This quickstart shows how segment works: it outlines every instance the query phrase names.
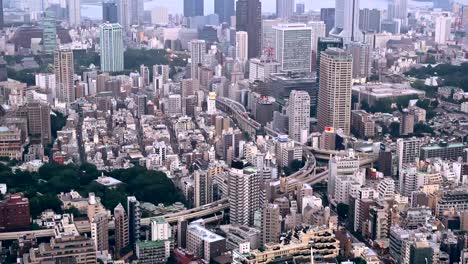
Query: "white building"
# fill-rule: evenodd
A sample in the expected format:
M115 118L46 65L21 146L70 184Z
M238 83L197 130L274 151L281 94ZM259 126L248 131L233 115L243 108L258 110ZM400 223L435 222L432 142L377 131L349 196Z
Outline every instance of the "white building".
M435 29L435 42L442 45L445 45L450 38L451 28L451 21L452 21L451 17L446 16L442 15L443 16L439 16L436 18Z
M207 114L212 115L214 115L216 112L216 93L214 92L210 92L207 98Z
M280 64L280 69L283 71L311 72L311 54L312 28L303 24L280 24L280 25L273 27L276 38L274 48L276 59Z
M159 6L156 6L151 12L151 23L155 25L167 25L169 21L168 7Z
M121 25L116 23L105 23L100 26L100 32L101 66L101 70L105 72L118 72L124 70L124 54L123 33L123 29Z
M346 44L352 41L362 41L362 33L359 28L359 19L360 9L359 0L336 0L335 11L335 26L330 33L330 35L344 38L343 41Z
M263 57L259 58L254 58L250 59L249 64L249 81L252 82L256 80L258 80L264 82L267 77L272 73L277 73L279 69L280 65L279 63L271 58Z
M289 118L289 137L294 140L301 143L305 143L310 130L310 97L308 93L304 91L298 91L294 90L290 93L288 110ZM306 131L306 133L303 132Z
M67 1L68 13L68 21L70 26L72 27L76 27L80 25L81 23L81 13L80 0L69 0Z
M294 0L276 0L276 14L278 18L282 18L285 19L290 18L294 13Z
M199 64L203 64L206 53L206 42L203 40L193 40L189 42L189 47L191 55L191 78L194 79L198 79L198 72Z
M248 36L247 32L243 31L239 31L237 32L236 33L236 57L241 63L244 68L248 58Z
M151 240L154 241L166 240L171 238L172 232L171 227L163 217L157 217L151 219Z

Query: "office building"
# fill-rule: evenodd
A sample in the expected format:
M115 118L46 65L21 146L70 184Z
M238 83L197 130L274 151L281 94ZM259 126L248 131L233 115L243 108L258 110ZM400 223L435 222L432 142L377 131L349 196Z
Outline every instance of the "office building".
M301 15L305 13L305 3L297 3L296 5L296 9L295 13L299 15Z
M116 255L120 257L120 252L121 250L129 245L128 220L128 219L127 215L123 206L119 203L114 209L114 213L115 233L115 247Z
M353 59L352 74L353 79L357 80L366 79L370 77L371 73L371 59L372 57L370 44L357 42L352 42L348 44L348 49Z
M396 19L391 20L387 19L381 21L381 31L393 34L399 34L401 31L401 21Z
M136 246L136 244L140 239L140 227L141 213L140 204L138 200L133 196L129 196L131 197L127 197L127 201L128 223L129 244L134 250Z
M460 212L468 210L468 191L462 187L457 189L449 190L444 191L441 197L437 201L436 208L435 212L436 216L441 217L446 213L452 210L456 212Z
M299 72L311 72L311 54L312 28L307 26L304 24L281 24L272 28L276 31L276 41L274 46L275 50L276 59L280 64L280 70L286 72L294 71Z
M95 247L96 251L105 251L109 250L109 235L108 237L109 230L109 226L108 228L109 223L107 213L103 212L100 212L95 215L90 224L91 224L91 237L94 242Z
M124 70L124 57L123 34L123 27L119 24L115 24L105 23L100 26L100 42L101 54L100 58L101 66L101 70L104 72L119 72Z
M443 16L439 16L436 18L435 29L435 42L438 44L445 45L450 38L452 18L447 16L441 15Z
M189 47L191 55L191 73L190 77L193 79L198 79L199 77L199 66L201 66L204 62L205 57L206 53L206 42L203 40L193 40L189 42Z
M354 152L349 152L351 153L347 153L333 156L329 163L329 167L327 191L328 195L335 198L336 192L335 194L338 178L345 178L354 175L359 169L359 159Z
M304 91L295 91L295 90L290 93L288 104L289 103L288 109L289 121L289 137L294 140L301 143L306 143L310 128L310 97L308 93Z
M444 160L448 160L455 161L462 157L466 157L466 151L464 154L464 149L468 149L468 145L460 142L449 143L444 141L436 145L430 145L424 146L420 148L420 156L421 160L436 158L440 158Z
M311 52L312 52L311 56L312 70L316 70L317 68L317 64L316 66L317 61L318 43L319 39L325 37L326 35L326 26L324 22L322 21L309 21L307 25L312 28L311 29Z
M132 24L131 17L131 9L130 11L131 5L131 0L116 0L118 12L118 22L122 27L124 32L127 32L130 28Z
M265 80L269 77L271 73L275 73L279 72L279 69L280 65L277 61L270 57L263 56L259 58L253 58L249 60L249 80L250 82L257 81L265 82Z
M338 48L330 48L320 54L320 74L317 118L319 130L322 131L327 127L332 127L336 129L342 129L345 135L349 135L350 131L352 82L352 67L353 59L348 52Z
M244 68L246 64L248 59L248 33L244 31L237 31L236 34L236 58L240 63Z
M55 73L57 94L57 98L60 103L65 103L70 104L75 100L74 77L74 63L73 54L72 50L68 49L59 49L55 51L54 58L54 67Z
M267 54L261 54L269 56L267 55L273 54L275 42L276 42L276 35L275 31L273 27L277 26L283 22L279 19L264 19L261 21L262 25L262 30L261 47L264 52L265 50Z
M11 159L15 159L20 160L22 159L23 148L23 144L22 135L25 132L14 125L9 126L0 126L0 157L7 157Z
M102 18L103 23L118 23L118 8L116 3L114 2L109 2L103 2L102 5L102 14L103 20Z
M226 239L212 232L198 224L194 223L195 224L190 224L187 228L187 245L186 249L190 252L192 252L197 256L201 257L206 261L210 261L211 259L221 255L226 251Z
M370 114L363 110L353 110L352 113L351 119L351 123L352 133L357 136L361 138L371 138L375 136L375 122Z
M247 167L242 169L230 168L228 181L230 212L230 220L231 224L249 225L253 225L255 212L261 208L260 176L254 167Z
M329 34L334 27L335 25L335 8L321 8L320 11L320 20L324 22L326 26L326 36L329 36Z
M204 0L184 0L184 17L191 17L200 16L204 16Z
M20 194L10 194L5 197L6 200L0 201L0 232L19 231L24 230L30 229L31 219L29 207L29 200Z
M81 0L67 0L68 18L68 22L71 27L76 27L80 26L81 22L81 8L80 4Z
M171 240L158 240L156 241L139 241L136 246L136 255L138 259L138 264L162 264L167 263L173 248L173 244Z
M130 19L130 23L133 25L139 25L143 23L144 21L144 0L130 0L130 6L129 4L130 9L129 11Z
M27 112L28 128L28 134L32 136L31 140L39 140L43 144L48 144L52 142L51 125L51 119L50 114L51 110L49 105L37 102L31 102L26 105Z
M262 244L275 243L279 242L279 239L281 231L280 209L277 204L268 204L262 211L263 215L262 216Z
M5 0L0 0L0 29L3 29L4 25L4 8L3 1Z
M352 41L362 41L362 33L359 28L359 0L336 0L335 13L335 26L330 33L330 35L343 38L344 43L348 43Z
M294 0L276 0L276 15L278 18L287 19L291 17L294 13Z
M318 40L317 53L317 63L316 67L317 71L317 78L319 78L320 72L320 59L321 53L329 48L343 48L344 44L343 45L343 40L342 38L330 37L325 37L323 38L319 38Z
M420 153L421 141L420 139L414 137L412 138L402 139L404 138L397 139L397 146L396 151L398 158L398 168L399 172L402 169L404 164L412 163L416 161L416 158L419 158Z
M262 26L261 11L261 2L258 0L238 0L236 3L236 31L246 31L248 34L248 58L258 57L261 53L261 30Z
M231 19L235 14L235 0L215 0L214 3L214 13L218 15L220 24L221 23L227 23L229 26L231 23Z
M370 9L366 8L360 10L359 21L359 27L361 31L377 33L381 31L381 11L377 9Z
M167 25L169 22L169 12L167 7L159 6L155 6L151 11L151 24L156 25Z
M317 106L318 86L317 80L314 74L308 73L273 73L266 79L267 89L267 95L272 96L280 106L286 106L286 102L290 95L293 90L301 91L305 91L309 94L311 103L311 107L313 112Z
M46 54L53 54L57 46L57 30L56 21L49 12L46 12L42 22L43 33L42 42L43 48L43 52Z
M401 21L401 25L406 28L408 21L408 0L391 0L388 5L387 14L387 19L392 20L396 19L400 21Z

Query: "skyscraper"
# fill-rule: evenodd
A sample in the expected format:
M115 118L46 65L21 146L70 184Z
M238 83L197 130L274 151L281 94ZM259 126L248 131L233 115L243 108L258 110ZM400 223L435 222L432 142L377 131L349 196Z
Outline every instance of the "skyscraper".
M376 32L376 33L381 31L381 14L380 10L376 9L369 9L367 8L360 10L359 21L359 29L365 32Z
M3 4L3 0L0 0L0 29L3 29L4 25L4 15Z
M144 17L144 0L130 0L130 21L132 25L137 25L143 23Z
M296 6L296 14L297 14L301 15L305 13L305 3L297 3Z
M139 241L140 237L140 225L141 215L140 204L138 200L133 196L129 196L131 197L127 197L127 201L128 223L129 245L133 248L135 248L137 242Z
M128 246L129 242L128 224L128 220L127 215L123 206L119 203L115 208L114 210L115 228L115 247L116 255L119 255L120 250Z
M108 224L108 218L107 213L103 212L102 212L95 215L91 222L91 238L93 239L96 251L102 251L109 250L109 239L108 235L109 231Z
M279 18L287 18L291 17L294 13L294 0L276 0L276 16Z
M103 14L102 15L103 19L102 19L104 23L106 22L113 23L117 23L118 21L118 8L116 3L114 2L103 2L102 5L102 10Z
M69 49L59 49L55 51L54 58L54 67L56 82L57 98L59 102L69 104L75 100L74 77L74 65L73 52Z
M310 21L308 24L309 27L311 27L311 47L312 57L311 55L312 70L316 70L317 69L317 65L318 43L319 38L322 38L326 36L326 26L324 22L322 21Z
M130 29L131 23L131 14L130 9L131 5L130 0L116 0L117 2L118 23L122 26L124 31L126 31Z
M75 27L79 26L81 23L81 11L80 0L67 0L68 16L68 21L70 26Z
M451 17L445 16L443 15L436 18L435 33L435 42L442 45L445 45L449 39L451 31Z
M322 8L320 11L320 20L325 22L326 28L326 36L329 36L330 31L334 28L335 24L335 8Z
M236 59L237 59L241 62L244 67L248 59L248 36L247 32L243 31L240 31L236 32Z
M336 129L342 129L345 134L349 136L350 130L352 82L352 65L353 61L352 57L348 52L338 48L330 48L320 54L319 98L317 115L319 131L323 131L327 127L333 127Z
M309 133L310 127L310 108L311 104L310 101L310 97L308 93L304 91L300 91L292 90L289 99L288 113L289 115L289 137L294 140L301 143L305 143L307 141L307 137Z
M261 53L261 30L262 26L261 11L261 2L258 0L238 0L236 4L236 31L246 31L248 34L248 57L251 58L259 56Z
M317 77L319 80L320 72L320 59L321 53L329 48L335 47L336 48L343 48L343 40L342 38L330 37L327 37L323 38L319 38L318 42L317 51Z
M348 45L348 49L352 55L353 61L353 68L352 66L353 74L353 79L357 79L368 78L371 73L371 48L369 44L365 43L356 42L352 42Z
M218 15L220 24L221 23L225 23L230 24L231 20L231 17L235 15L235 5L234 0L215 0L214 5L214 13Z
M191 78L194 79L198 79L198 70L200 65L203 64L206 53L206 42L203 40L191 40L189 44L191 55Z
M49 105L37 102L31 102L26 105L27 112L28 128L28 132L30 135L39 136L40 142L44 144L48 144L52 142L51 127L51 121L50 112L51 110Z
M46 54L53 54L54 50L56 49L57 43L57 37L56 22L51 13L47 12L46 13L42 21L43 35L43 40L42 38L43 46L43 52Z
M249 225L253 225L255 212L261 208L260 178L260 176L254 167L245 167L247 168L239 169L231 168L229 172L228 184L229 194L230 216L230 220L231 224Z
M361 41L362 37L362 33L359 28L359 0L336 0L335 13L335 26L330 33L331 35L343 38L344 43L348 43L351 41Z
M396 19L400 20L403 27L407 26L408 18L408 0L390 0L389 3L387 13L387 18L391 20Z
M184 0L184 16L186 17L203 16L204 14L204 0Z
M282 71L311 72L311 52L312 28L307 26L304 24L281 24L273 28L276 33L276 41L274 46L275 50L276 59L280 64L280 68Z
M261 47L263 50L269 52L271 48L273 48L275 44L276 36L275 31L273 27L277 26L281 23L281 19L271 19L273 20L267 19L263 19L262 22L262 30Z
M100 56L101 64L101 70L105 72L118 72L124 70L124 58L123 35L123 30L121 25L116 23L113 24L109 23L105 23L100 26L100 38L101 58Z

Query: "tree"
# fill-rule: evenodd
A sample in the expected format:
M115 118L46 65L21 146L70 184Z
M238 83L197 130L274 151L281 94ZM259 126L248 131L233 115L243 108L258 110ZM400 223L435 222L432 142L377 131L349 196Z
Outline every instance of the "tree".
M343 203L339 203L337 206L337 213L340 220L343 221L347 218L349 210L349 205Z

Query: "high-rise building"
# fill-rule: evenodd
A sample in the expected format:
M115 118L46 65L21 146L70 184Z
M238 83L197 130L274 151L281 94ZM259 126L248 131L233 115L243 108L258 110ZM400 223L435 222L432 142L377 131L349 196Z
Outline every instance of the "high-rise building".
M117 0L118 18L118 22L122 27L125 32L130 29L131 23L132 25L131 18L131 14L130 10L131 4L131 0Z
M235 1L233 0L215 0L214 5L214 13L218 15L220 23L224 23L231 24L231 17L235 15Z
M114 211L115 233L115 247L116 255L120 255L121 250L129 245L128 220L128 219L127 215L123 206L119 203L115 208Z
M59 49L55 51L54 58L54 67L56 80L57 98L59 102L69 104L75 100L74 77L74 63L73 54L72 50L68 49Z
M359 159L353 152L337 155L331 158L329 164L328 182L327 187L327 194L330 196L335 197L335 193L337 178L344 178L348 176L352 176L355 172L359 170Z
M342 129L345 135L349 135L350 131L352 80L352 66L353 60L351 56L348 52L338 48L330 48L320 54L320 69L319 90L317 118L319 130L322 131L327 127L332 127L336 129Z
M323 38L319 38L318 40L317 53L317 67L316 65L317 71L317 76L319 80L320 72L320 59L321 53L329 48L343 48L343 40L342 38L330 37L327 37Z
M280 207L276 204L269 204L263 208L262 223L262 244L273 243L277 243L279 240L281 230L280 213Z
M68 18L68 22L71 27L76 27L80 25L81 23L81 10L80 1L82 0L67 0Z
M108 22L109 23L117 23L118 21L118 11L117 4L114 2L103 2L102 5L102 10L103 14L102 15L103 19L102 19L104 23Z
M258 0L238 0L236 4L236 31L246 31L248 34L248 57L251 58L259 56L261 52L261 30L262 26L261 11L261 2Z
M326 26L324 22L322 21L309 21L308 26L312 28L311 35L311 45L312 57L311 55L312 70L316 70L317 69L317 65L318 45L319 38L322 38L326 36Z
M351 41L362 41L362 33L359 28L359 0L336 0L335 13L335 26L330 33L331 35L343 38L344 43L348 43Z
M446 44L450 37L451 29L451 17L446 16L442 15L443 16L439 16L436 18L435 33L435 42L439 44L444 45Z
M335 8L322 8L320 11L320 20L325 22L326 28L326 36L329 36L329 34L334 27L335 25Z
M372 32L377 33L381 31L381 11L377 9L370 9L366 8L360 10L359 21L359 29L365 32Z
M6 199L2 201L0 199L0 232L14 231L25 230L30 228L30 221L29 200L20 194L12 194L5 197Z
M204 0L184 0L184 16L187 17L204 16Z
M299 15L301 15L305 13L305 4L303 3L297 3L296 5L296 9L295 13Z
M130 21L132 25L138 25L143 23L144 21L144 0L130 0L130 13L129 11L130 17Z
M353 79L364 79L370 77L371 71L371 48L369 44L365 43L356 42L352 42L348 44L348 49L352 56L353 60L353 68L352 66Z
M420 154L421 140L417 138L413 138L403 139L402 138L397 140L397 148L396 150L398 158L398 170L400 171L403 167L404 164L416 162L415 161L417 157L418 159Z
M262 23L262 31L261 48L263 49L263 53L270 53L275 44L276 38L276 34L274 29L273 28L281 23L281 19L263 19L261 23Z
M389 3L387 13L387 18L390 20L396 19L400 20L403 27L407 26L408 18L408 0L390 0Z
M51 123L50 112L51 110L49 105L37 102L31 102L26 105L27 112L28 126L28 134L35 136L39 136L40 142L44 144L48 144L52 142L51 128Z
M140 204L138 200L133 196L129 196L131 197L127 197L127 204L128 220L128 224L129 244L130 246L135 249L136 243L139 241L140 237L140 225L141 215Z
M213 200L213 192L212 179L210 175L208 174L207 170L196 170L194 173L194 193L195 207L199 207L212 202Z
M100 58L101 62L101 70L105 72L118 72L124 70L124 58L123 35L123 30L121 25L116 23L112 24L108 23L105 23L100 26L100 42L101 54Z
M236 59L238 59L244 67L248 59L248 36L247 32L243 31L239 31L237 32L236 33Z
M260 176L254 167L247 167L242 169L230 168L228 181L230 212L230 220L231 224L248 225L253 225L255 212L261 208Z
M168 8L166 7L161 6L157 6L153 8L151 12L151 24L156 25L167 25L169 22L169 17Z
M257 80L263 82L265 82L266 78L268 78L271 73L278 73L280 64L272 58L270 57L266 57L262 56L260 59L256 58L254 58L250 59L249 64L249 81L252 82ZM266 93L261 93L262 95Z
M294 13L294 0L276 0L276 17L286 19L291 17Z
M3 29L4 25L4 13L3 4L3 0L0 0L0 29Z
M310 128L310 105L311 107L310 97L308 93L304 91L297 91L293 90L290 95L288 103L289 103L288 109L289 119L289 137L294 140L301 143L306 143Z
M280 63L280 70L287 72L293 71L300 72L311 72L311 54L312 28L307 26L304 24L281 24L273 28L276 33L276 39L274 47L275 49L276 60Z
M95 215L91 222L91 238L93 239L96 251L104 251L109 250L109 239L108 234L109 230L108 223L108 218L107 213L103 212L100 212Z
M148 86L150 82L150 74L148 66L146 66L142 64L141 66L140 64L140 76L142 79L144 86Z
M42 22L43 34L42 43L43 41L43 52L46 54L53 54L53 53L57 46L57 36L56 21L52 16L51 12L46 12Z
M193 79L198 79L199 66L201 66L204 62L205 57L206 53L206 42L203 40L193 40L189 42L189 47L191 55L191 76L189 76Z

